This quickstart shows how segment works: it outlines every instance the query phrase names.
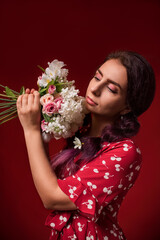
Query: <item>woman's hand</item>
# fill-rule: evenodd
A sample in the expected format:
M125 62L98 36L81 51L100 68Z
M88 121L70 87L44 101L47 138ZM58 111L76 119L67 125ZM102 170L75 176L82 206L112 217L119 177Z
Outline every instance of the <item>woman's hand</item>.
M40 95L38 91L26 89L26 93L18 97L17 104L17 109L19 118L21 123L24 130L24 134L31 170L35 186L42 200L45 207L50 209L57 210L76 210L77 208L76 206L69 198L60 188L58 185L57 178L54 172L51 167L45 151L41 135L40 128L40 119L41 115L40 110Z
M26 93L22 95L19 96L17 100L17 110L19 118L19 119L24 130L25 131L41 130L40 129L40 120L41 116L40 111L40 96L39 92L33 89L30 92L30 89L26 89Z

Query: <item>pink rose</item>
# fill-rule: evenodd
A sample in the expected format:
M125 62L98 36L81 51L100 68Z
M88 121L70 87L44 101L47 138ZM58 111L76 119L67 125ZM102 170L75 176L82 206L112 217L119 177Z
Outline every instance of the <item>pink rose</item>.
M48 104L46 103L53 102L54 98L53 96L49 94L46 94L40 98L40 101L41 105Z
M57 113L57 108L55 103L54 102L50 102L48 103L43 105L43 107L42 112L48 115L49 116L51 116L55 113Z
M45 131L46 130L45 127L48 126L48 122L45 122L45 120L42 120L41 123L41 127L42 131Z
M50 85L48 89L48 93L51 94L53 94L55 92L56 88L54 85Z
M63 98L61 97L59 97L55 99L54 102L57 108L57 112L61 107L61 103L63 102Z

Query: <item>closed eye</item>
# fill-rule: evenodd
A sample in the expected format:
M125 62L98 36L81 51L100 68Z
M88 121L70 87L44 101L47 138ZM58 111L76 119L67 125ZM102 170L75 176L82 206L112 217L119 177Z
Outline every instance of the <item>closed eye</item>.
M118 92L117 87L116 89L114 82L113 84L113 80L112 82L109 78L107 82L106 81L106 86L109 91L114 94L117 94ZM97 81L101 81L101 77L102 77L99 72L96 72L95 76L94 77L95 80Z
M98 81L100 81L102 78L101 74L97 71L94 76L94 78Z
M114 90L110 88L107 86L107 87L109 90L110 91L115 94L117 93L117 90Z
M107 87L111 92L115 94L118 93L118 89L117 88L113 83L109 82L108 81Z
M95 76L94 76L95 79L99 81L101 80L97 77Z

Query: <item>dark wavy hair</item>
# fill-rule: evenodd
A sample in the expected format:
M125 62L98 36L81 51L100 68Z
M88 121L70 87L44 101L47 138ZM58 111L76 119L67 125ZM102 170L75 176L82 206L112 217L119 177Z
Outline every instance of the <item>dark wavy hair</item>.
M89 162L94 159L95 155L101 148L104 142L112 142L119 141L125 138L130 138L137 134L139 130L140 126L137 117L139 116L148 109L152 102L155 94L155 77L154 72L151 66L145 58L135 52L129 51L117 51L108 55L102 64L111 59L115 59L119 60L122 65L126 68L127 72L127 80L128 80L126 101L131 111L124 115L119 117L112 125L108 125L103 129L100 137L89 137L84 136L90 125L91 121L91 113L87 114L84 120L83 127L77 131L73 137L67 139L65 148L59 153L54 156L51 161L51 164L57 175L57 177L61 178L66 177L73 174L80 168L81 164L85 164ZM74 149L73 142L75 136L77 136L83 142L82 149ZM80 154L78 161L74 162L75 157Z

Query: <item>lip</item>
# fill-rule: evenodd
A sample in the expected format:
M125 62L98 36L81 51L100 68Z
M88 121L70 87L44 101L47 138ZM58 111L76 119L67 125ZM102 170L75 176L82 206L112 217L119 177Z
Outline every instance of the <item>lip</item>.
M89 104L93 106L98 105L97 103L92 100L88 95L86 99L86 100L88 104Z

